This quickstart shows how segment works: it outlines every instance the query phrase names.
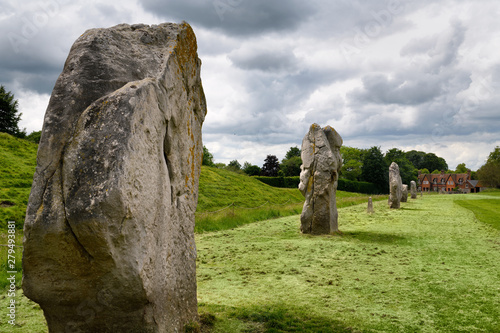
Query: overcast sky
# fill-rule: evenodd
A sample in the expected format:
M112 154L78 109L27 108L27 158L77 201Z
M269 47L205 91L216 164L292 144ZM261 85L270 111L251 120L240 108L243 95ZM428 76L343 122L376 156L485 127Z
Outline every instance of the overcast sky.
M233 159L261 166L267 154L274 154L281 160L290 147L299 146L311 123L333 126L343 138L344 145L361 148L381 146L383 152L391 148L432 152L446 159L450 169L463 162L475 171L500 142L500 2L496 0L456 0L452 1L402 0L379 1L365 0L124 0L117 1L87 0L22 0L0 0L0 83L16 95L22 115L21 125L29 132L40 129L51 92L73 42L87 29L112 26L121 23L154 23L187 21L194 29L198 42L198 54L202 61L202 78L209 111L203 127L203 141L218 162L226 163Z

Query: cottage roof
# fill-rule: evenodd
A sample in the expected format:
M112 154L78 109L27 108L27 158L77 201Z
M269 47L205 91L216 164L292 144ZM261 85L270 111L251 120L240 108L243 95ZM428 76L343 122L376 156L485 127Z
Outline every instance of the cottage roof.
M477 186L479 182L479 180L468 180L468 181L473 187L477 187Z

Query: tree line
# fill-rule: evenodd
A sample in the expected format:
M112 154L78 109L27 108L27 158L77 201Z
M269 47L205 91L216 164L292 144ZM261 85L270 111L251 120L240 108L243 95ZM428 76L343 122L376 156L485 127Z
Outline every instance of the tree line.
M465 163L460 163L455 170L449 170L446 160L433 153L428 153L421 151L413 150L406 152L397 148L390 149L384 154L379 146L374 146L368 149L362 149L343 145L341 149L343 164L339 178L357 182L366 182L373 183L382 193L388 190L388 167L393 161L398 164L403 183L408 184L412 181L417 181L419 171L423 173L464 173L469 172ZM261 167L246 162L242 165L236 160L231 161L228 165L221 163L214 163L213 156L204 146L203 165L213 166L253 176L282 177L294 177L300 175L300 166L302 162L300 155L302 151L297 147L290 147L286 154L284 159L280 162L276 155L267 155ZM490 155L487 163L476 172L471 172L471 179L493 179L497 176L497 181L489 182L487 186L494 187L500 186L500 148L498 147Z

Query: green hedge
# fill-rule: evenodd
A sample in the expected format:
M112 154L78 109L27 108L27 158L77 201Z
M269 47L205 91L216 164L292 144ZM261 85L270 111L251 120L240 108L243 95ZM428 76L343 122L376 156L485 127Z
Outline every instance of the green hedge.
M376 185L372 183L366 182L357 181L353 181L346 179L339 179L338 181L338 185L337 189L340 190L350 192L369 194L380 194L380 192Z
M350 192L369 194L378 194L382 192L378 190L375 184L367 182L353 181L345 179L338 179L338 190ZM254 176L254 178L266 184L274 187L289 188L297 188L300 182L300 177L297 176L293 177L272 177Z
M298 188L298 186L300 182L300 178L299 176L291 177L270 177L258 176L254 176L252 177L266 184L274 187L289 188Z

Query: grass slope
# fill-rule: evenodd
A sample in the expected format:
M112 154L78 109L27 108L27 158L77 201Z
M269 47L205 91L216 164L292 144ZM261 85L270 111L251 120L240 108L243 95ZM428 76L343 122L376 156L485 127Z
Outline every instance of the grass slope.
M298 189L278 188L272 187L246 175L210 167L203 166L201 170L195 232L218 231L230 229L246 224L273 218L301 214L304 198ZM368 201L368 195L341 191L337 191L337 207L344 207ZM374 200L387 200L387 195L372 196Z
M36 165L36 156L38 145L34 143L19 139L5 133L0 133L0 230L5 230L7 221L15 221L18 228L22 229L26 208L34 172Z
M272 187L246 175L206 166L202 166L202 170L200 176L198 205L197 210L198 212L218 210L233 203L238 207L245 207L250 208L260 206L267 203L279 204L302 201L303 197L297 189L288 189Z
M456 200L455 202L461 206L473 212L476 218L481 222L489 224L500 231L500 201L494 198L500 198L500 191L488 191L486 192L482 192L480 196L475 196L476 200Z

